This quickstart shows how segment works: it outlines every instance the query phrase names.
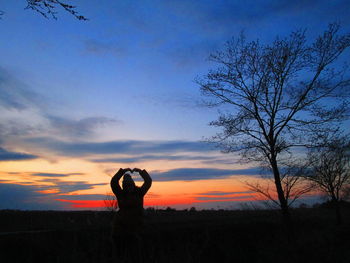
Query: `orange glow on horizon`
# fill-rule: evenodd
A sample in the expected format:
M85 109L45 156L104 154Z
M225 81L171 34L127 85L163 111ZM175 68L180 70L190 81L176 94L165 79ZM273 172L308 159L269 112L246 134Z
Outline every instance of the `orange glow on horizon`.
M161 207L167 207L173 205L194 205L197 203L204 203L227 202L243 202L254 201L259 200L253 195L250 197L236 199L238 197L243 195L237 195L235 196L229 196L233 198L224 198L220 199L220 198L213 200L198 200L195 196L189 197L184 197L180 198L178 197L147 199L144 200L144 205L148 207L154 207L152 206ZM56 199L57 201L66 202L71 204L72 208L102 208L107 206L104 200L74 200Z
M99 208L106 207L104 200L71 200L55 199L58 201L70 203L72 208Z
M19 167L17 162L4 162L1 168L0 174L4 183L19 185L33 189L45 199L47 194L50 199L54 196L57 201L65 202L69 209L102 209L107 206L103 200L69 200L68 195L103 195L111 193L110 183L111 177L120 167L133 166L147 168L152 178L152 171L165 171L183 167L185 162L187 167L203 167L212 168L202 163L188 160L184 162L175 161L163 162L158 161L154 162L141 163L130 165L121 164L117 163L111 164L92 163L78 158L60 158L55 162L51 162L47 160L41 160L23 161ZM197 180L191 180L189 175L189 180L153 181L152 187L145 197L144 202L145 207L188 207L206 203L210 206L211 202L215 208L217 202L227 203L229 207L229 202L240 202L262 200L254 194L244 192L248 191L243 181L250 180L249 176L235 176ZM135 182L139 187L142 183L142 179ZM134 177L139 177L136 173ZM226 167L220 167L221 170ZM97 199L100 197L93 197Z
M59 193L59 190L57 189L51 189L47 190L40 190L35 192L46 194L54 194Z

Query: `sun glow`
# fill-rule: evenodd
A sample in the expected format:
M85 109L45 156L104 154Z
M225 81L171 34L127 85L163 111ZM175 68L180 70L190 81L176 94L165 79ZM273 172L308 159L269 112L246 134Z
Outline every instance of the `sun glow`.
M1 168L2 180L7 182L25 186L29 185L34 187L38 187L37 193L44 195L56 196L57 201L69 204L71 208L102 208L106 206L103 200L70 200L68 196L91 195L98 195L103 196L112 192L109 185L111 178L120 167L124 167L127 165L120 163L115 163L111 164L105 163L95 163L77 158L61 158L54 162L43 160L38 160L22 161L20 167L17 162L3 162ZM248 177L242 176L232 176L227 178L216 179L177 181L160 181L154 180L150 191L145 197L145 206L165 207L172 206L189 207L199 203L218 202L226 202L247 201L256 200L257 197L252 194L246 194L247 189L243 182ZM129 165L130 166L142 167L148 170L151 175L160 171L167 171L185 166L196 167L201 167L198 161L176 161L162 162L158 161L152 162L148 162ZM60 188L63 185L72 189L67 192L61 192ZM139 187L142 183L142 179L135 182ZM137 173L132 176L138 178ZM84 187L85 184L89 184L88 186ZM59 197L63 195L64 199ZM82 187L78 186L82 183Z

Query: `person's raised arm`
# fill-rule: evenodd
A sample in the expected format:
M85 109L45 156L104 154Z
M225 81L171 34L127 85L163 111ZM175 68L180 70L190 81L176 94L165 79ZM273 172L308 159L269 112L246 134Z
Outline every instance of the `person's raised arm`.
M142 170L138 168L135 168L132 170L138 172L143 179L144 181L143 185L141 187L141 191L142 195L145 195L151 186L152 184L152 180L150 176L146 170Z
M119 181L124 174L128 171L131 171L131 169L129 168L126 169L120 168L118 172L113 176L110 183L113 192L117 197L122 191L122 190L120 186Z

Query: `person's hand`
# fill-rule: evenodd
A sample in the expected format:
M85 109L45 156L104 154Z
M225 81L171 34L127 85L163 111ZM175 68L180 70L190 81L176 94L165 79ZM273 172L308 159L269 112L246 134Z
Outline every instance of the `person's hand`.
M113 176L116 177L120 178L121 177L128 171L132 172L133 171L129 168L125 168L127 169L120 168L116 174Z
M141 173L142 171L142 170L138 168L134 168L132 171L132 172L136 172Z
M127 168L123 169L124 174L125 173L128 172L128 171L132 173L133 171L133 170L129 168Z
M125 168L120 168L118 172L115 174L122 174L122 175L129 171L132 173L132 170L129 168L127 168L123 169Z

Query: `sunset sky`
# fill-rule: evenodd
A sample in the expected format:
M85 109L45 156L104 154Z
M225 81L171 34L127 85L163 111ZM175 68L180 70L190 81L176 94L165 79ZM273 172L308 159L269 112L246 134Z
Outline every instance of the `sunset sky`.
M163 1L159 0L131 1L89 0L65 1L76 4L78 12L87 17L89 21L79 21L63 10L57 9L58 20L47 19L32 10L24 10L26 4L25 0L1 1L0 10L5 12L0 21L1 39L0 58L0 209L101 209L106 194L111 192L108 181L120 167L145 168L153 178L153 185L145 199L145 205L161 208L169 206L179 208L239 208L240 202L253 201L258 198L245 187L244 181L260 179L260 173L255 164L239 165L235 154L223 154L216 148L202 141L218 132L207 124L216 118L218 109L204 107L199 88L194 79L205 74L212 66L207 59L209 54L223 47L226 41L244 31L248 39L259 39L263 42L269 42L277 35L286 36L293 30L307 27L307 35L312 39L325 30L330 22L339 22L342 26L342 32L350 32L350 2L346 0L294 0L267 0L227 1L197 0Z

